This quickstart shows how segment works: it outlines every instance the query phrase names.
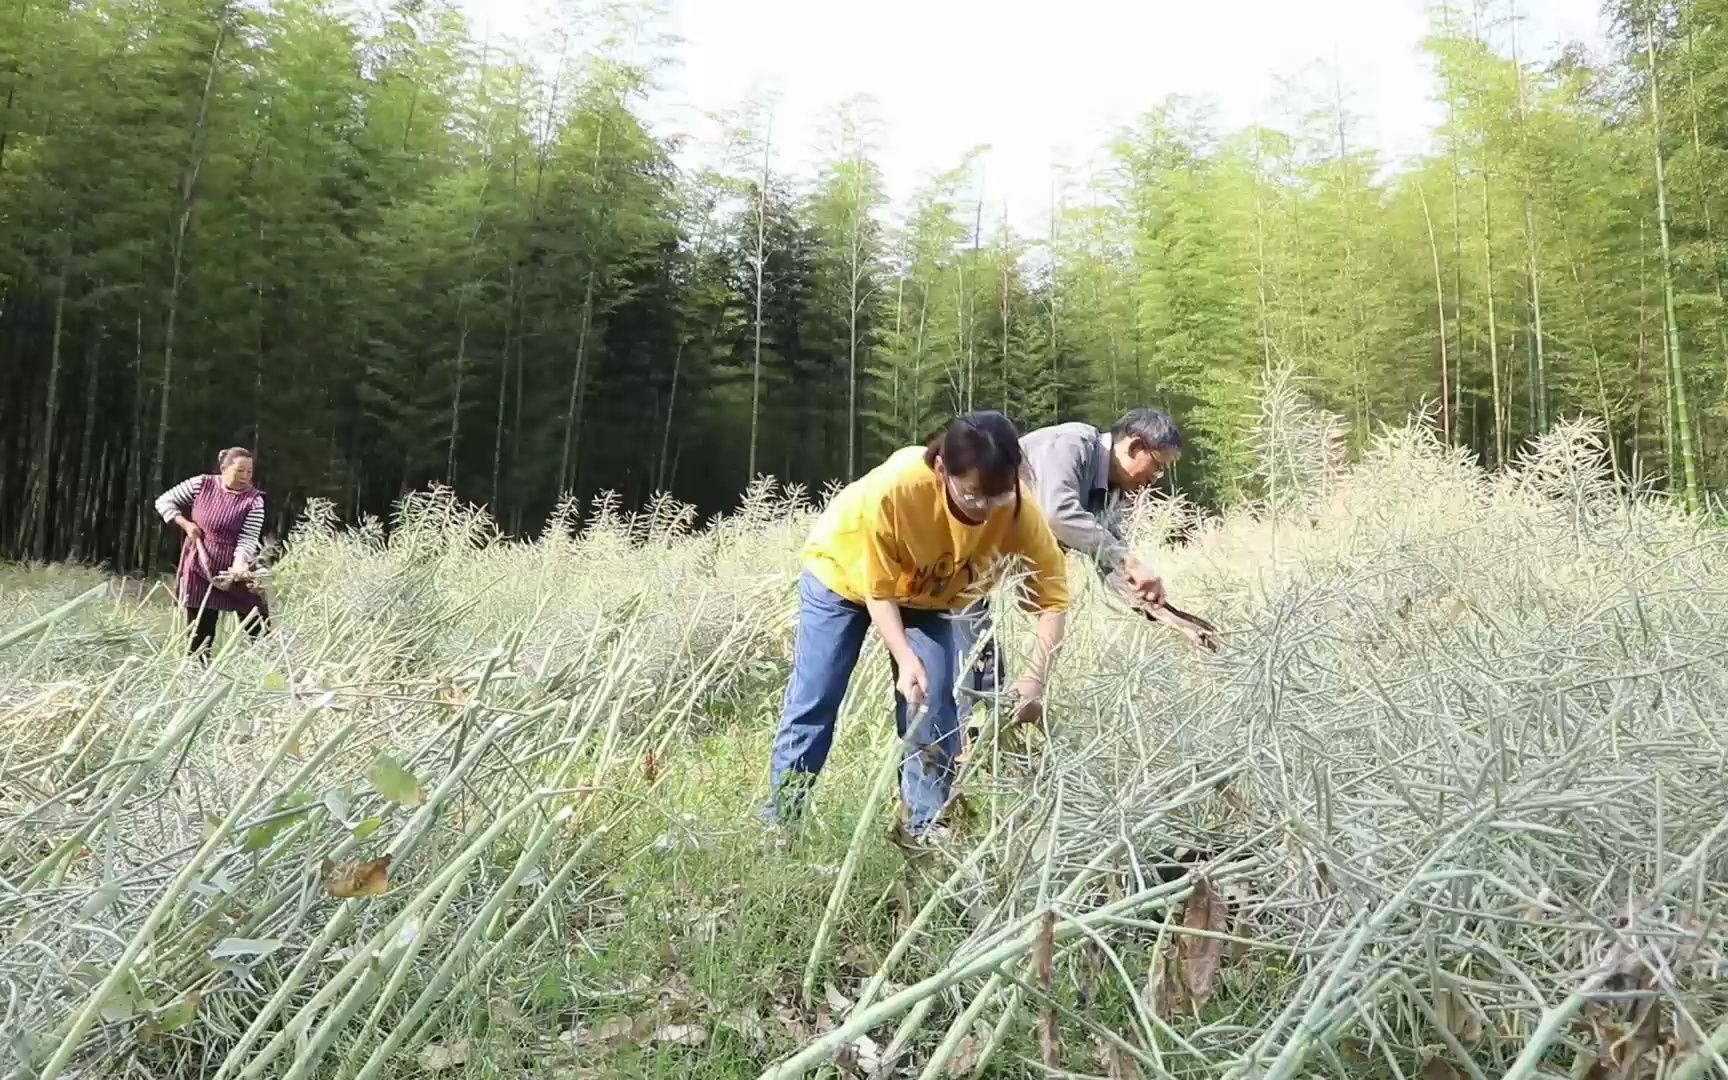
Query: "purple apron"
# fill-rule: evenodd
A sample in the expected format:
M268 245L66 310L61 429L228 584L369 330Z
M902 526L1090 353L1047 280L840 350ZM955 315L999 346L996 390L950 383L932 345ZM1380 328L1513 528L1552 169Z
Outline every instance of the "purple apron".
M181 602L188 610L203 607L209 610L247 612L258 606L258 595L240 584L225 590L212 587L210 577L229 569L247 518L254 506L262 502L265 493L253 486L238 492L227 490L219 474L205 477L193 501L189 517L203 533L202 547L208 558L208 569L200 555L197 544L188 538L183 544L178 569Z

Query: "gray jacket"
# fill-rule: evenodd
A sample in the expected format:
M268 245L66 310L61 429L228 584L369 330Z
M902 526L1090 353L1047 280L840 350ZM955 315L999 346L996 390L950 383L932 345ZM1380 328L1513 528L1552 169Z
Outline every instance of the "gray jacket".
M1068 423L1038 429L1023 436L1021 442L1029 484L1059 544L1066 550L1078 551L1093 557L1100 575L1108 579L1119 573L1128 553L1109 488L1109 457L1112 441L1109 433L1084 423Z

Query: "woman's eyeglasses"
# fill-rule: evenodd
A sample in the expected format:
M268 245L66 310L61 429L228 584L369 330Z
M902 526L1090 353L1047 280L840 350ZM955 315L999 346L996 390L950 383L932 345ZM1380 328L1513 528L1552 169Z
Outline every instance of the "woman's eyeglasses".
M948 490L955 503L965 510L980 513L986 513L993 509L1004 508L1014 504L1017 492L1013 490L994 495L986 495L979 493L964 491L950 478L948 482Z

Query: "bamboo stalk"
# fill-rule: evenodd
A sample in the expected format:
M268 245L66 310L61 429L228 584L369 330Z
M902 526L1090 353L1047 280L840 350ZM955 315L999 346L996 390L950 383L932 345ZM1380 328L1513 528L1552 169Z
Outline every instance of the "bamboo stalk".
M836 879L805 966L801 990L806 1007L813 1001L815 982L857 867L862 850L866 847L880 808L899 773L912 744L911 739L926 712L921 706L908 720L905 735L891 740L879 764L853 832L852 838Z

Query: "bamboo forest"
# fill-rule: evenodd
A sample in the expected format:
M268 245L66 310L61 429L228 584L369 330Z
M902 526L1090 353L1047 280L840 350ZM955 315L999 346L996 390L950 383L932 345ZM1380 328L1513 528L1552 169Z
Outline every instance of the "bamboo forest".
M1227 506L1249 481L1255 385L1265 371L1289 365L1359 448L1419 410L1445 440L1495 470L1556 425L1581 417L1600 425L1614 475L1706 510L1728 482L1728 300L1723 289L1728 188L1728 0L1609 0L1605 49L1531 50L1508 0L1437 2L1421 49L1442 119L1422 156L1390 162L1367 137L1342 71L1296 72L1255 128L1231 130L1203 100L1148 100L1133 125L1096 134L1095 166L1055 173L1036 228L1011 222L990 194L987 147L961 147L907 199L890 200L877 156L884 125L868 96L830 103L819 168L777 141L772 98L700 103L723 119L724 139L687 168L681 141L648 118L680 51L648 3L576 9L532 50L478 36L450 0L400 0L366 14L330 0L9 0L0 6L0 557L150 566L169 551L150 500L231 443L255 446L277 536L311 498L329 499L346 519L387 514L404 493L438 484L489 510L506 531L533 530L567 498L645 506L661 491L709 512L729 507L758 475L822 491L972 407L1001 409L1024 428L1073 418L1106 424L1128 406L1159 404L1181 420L1189 448L1173 481L1201 505Z

